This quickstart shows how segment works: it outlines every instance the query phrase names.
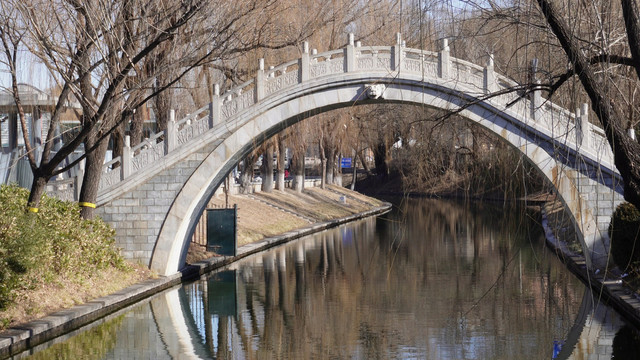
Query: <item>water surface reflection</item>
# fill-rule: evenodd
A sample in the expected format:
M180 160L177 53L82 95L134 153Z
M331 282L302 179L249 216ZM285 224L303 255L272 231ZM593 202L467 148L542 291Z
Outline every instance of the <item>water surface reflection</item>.
M618 358L633 351L637 333L625 325L614 311L602 305L594 305L594 297L544 246L539 228L523 212L502 210L495 207L421 199L404 202L398 210L380 219L369 219L324 232L248 258L196 282L164 292L112 321L95 327L107 326L102 341L108 348L75 347L80 352L94 354L96 359L129 358L162 358L173 359L218 358L256 359L277 358L313 359L336 358L378 359L401 358L463 359L564 358L586 359L593 355ZM66 342L55 345L34 356L46 358L64 344L78 344L84 333Z

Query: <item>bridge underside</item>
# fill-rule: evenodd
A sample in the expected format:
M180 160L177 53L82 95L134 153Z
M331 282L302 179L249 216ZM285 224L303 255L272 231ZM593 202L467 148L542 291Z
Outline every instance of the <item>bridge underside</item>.
M312 81L294 87L236 114L236 126L205 133L193 144L173 152L154 165L158 171L132 177L100 195L99 215L116 228L118 245L123 248L125 256L147 264L161 275L170 275L183 266L191 234L209 199L231 169L257 145L290 125L315 114L337 108L382 101L425 105L433 108L452 110L469 103L470 96L439 83L425 83L423 78L395 78L390 82L388 77L364 77L360 74L346 74L335 78ZM613 170L604 168L594 161L580 156L576 149L566 145L560 137L543 132L528 113L518 113L514 110L501 110L489 101L475 103L459 111L461 116L499 135L516 149L541 172L554 187L571 215L574 224L578 227L587 261L600 268L606 258L607 241L606 228L615 206L622 201L620 180ZM367 97L368 84L386 84L382 96L374 100Z

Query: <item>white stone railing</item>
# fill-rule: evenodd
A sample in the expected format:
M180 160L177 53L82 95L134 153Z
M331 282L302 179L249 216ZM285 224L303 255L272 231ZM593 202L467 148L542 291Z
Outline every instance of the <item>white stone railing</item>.
M61 200L70 201L74 201L78 199L81 185L79 184L82 180L82 176L78 176L74 177L61 180L51 181L47 185L45 190L48 195L53 196Z
M389 46L363 46L350 35L349 44L344 48L318 54L305 43L301 58L266 70L261 58L256 77L227 91L221 95L218 85L215 86L213 102L176 123L172 110L166 129L132 148L126 144L122 155L104 165L99 188L103 190L115 185L137 172L141 172L177 148L186 145L206 132L226 126L226 121L266 98L310 80L338 74L362 72L389 75L390 82L395 77L411 77L420 76L422 80L440 83L454 90L474 97L487 96L495 92L516 88L518 84L511 80L495 73L492 58L485 67L462 60L450 57L448 44L444 39L442 51L436 52L405 48L398 33L396 44ZM601 129L589 123L585 105L576 115L549 102L542 98L540 91L536 91L527 98L519 98L520 94L515 91L484 99L497 109L509 113L570 147L586 151L597 158L612 162L613 156ZM509 108L505 106L514 102Z

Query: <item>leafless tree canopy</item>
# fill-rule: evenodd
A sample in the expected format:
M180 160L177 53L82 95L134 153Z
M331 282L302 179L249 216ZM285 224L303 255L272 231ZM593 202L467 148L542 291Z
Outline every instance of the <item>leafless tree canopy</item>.
M61 171L60 164L73 151L83 144L87 163L81 201L93 202L96 198L101 165L108 139L112 137L117 151L126 132L135 144L142 139L142 122L153 113L160 131L166 126L168 110L175 107L186 113L207 103L211 99L214 82L228 88L253 76L259 57L274 65L299 55L301 42L307 40L320 51L337 48L345 44L347 32L354 32L358 40L373 44L392 43L395 32L402 32L409 46L437 50L441 39L448 38L454 55L480 64L494 56L496 71L509 76L521 84L516 90L523 97L533 90L542 90L547 98L571 109L588 100L591 104L594 116L604 127L616 158L616 165L624 177L626 198L640 207L640 149L627 133L640 123L637 99L640 70L640 24L637 0L596 0L578 1L530 0L469 0L459 1L415 0L339 0L328 2L305 0L265 0L230 2L226 0L165 2L138 0L7 0L0 4L1 65L12 77L10 87L20 108L17 87L22 61L35 59L44 68L53 85L48 90L60 99L52 114L49 140L68 101L80 103L80 126L58 152L52 152L52 141L44 144L42 162L29 155L34 176L30 204L36 207L47 180ZM316 125L326 137L316 141L327 161L324 170L330 178L340 153L362 150L362 143L375 150L381 172L389 159L391 145L416 130L403 124L383 138L362 138L354 144L343 143L333 132L342 125L364 137L374 134L364 126L352 126L351 120L361 118L368 110L346 109L329 116L331 125ZM290 134L285 138L291 148L306 149L291 142L305 137ZM23 111L19 111L22 128L26 126ZM25 139L28 154L32 154L32 145Z

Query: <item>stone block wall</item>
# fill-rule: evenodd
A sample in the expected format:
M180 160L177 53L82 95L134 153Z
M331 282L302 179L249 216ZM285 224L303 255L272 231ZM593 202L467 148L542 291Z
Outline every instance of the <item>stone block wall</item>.
M187 155L184 159L152 176L142 184L105 204L97 209L97 214L113 227L116 232L116 245L122 249L122 253L125 258L142 263L148 266L159 234L170 207L183 185L189 178L204 159L215 147L219 143L213 142Z

